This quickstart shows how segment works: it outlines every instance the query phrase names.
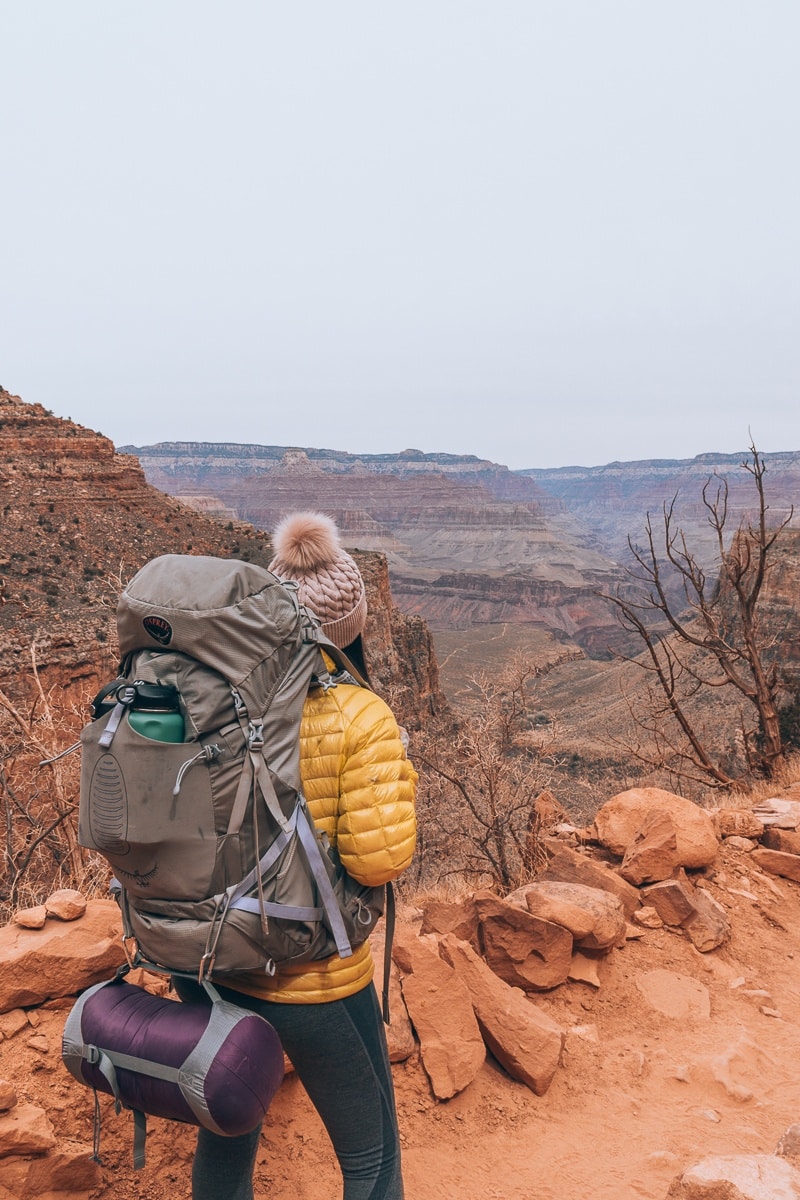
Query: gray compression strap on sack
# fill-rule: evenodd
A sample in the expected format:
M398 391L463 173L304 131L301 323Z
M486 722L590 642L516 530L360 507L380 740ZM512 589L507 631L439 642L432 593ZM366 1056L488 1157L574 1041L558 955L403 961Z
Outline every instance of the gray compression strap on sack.
M81 1070L81 1064L85 1057L85 1047L82 1030L82 1015L86 1002L97 992L108 985L112 981L106 980L91 987L82 993L71 1010L66 1020L62 1037L62 1059L73 1076L81 1083L85 1083Z
M231 1032L248 1012L220 998L216 992L208 992L213 997L208 1024L203 1034L178 1071L178 1082L182 1095L192 1109L200 1124L215 1133L224 1135L224 1131L213 1121L206 1102L203 1083L209 1068L218 1052Z

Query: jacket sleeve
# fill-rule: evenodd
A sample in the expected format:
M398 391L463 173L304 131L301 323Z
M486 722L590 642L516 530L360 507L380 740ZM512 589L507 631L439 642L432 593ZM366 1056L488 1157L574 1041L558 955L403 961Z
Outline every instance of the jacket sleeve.
M346 706L347 730L344 759L341 768L339 806L337 820L337 846L344 868L357 882L370 886L378 886L396 878L409 866L414 853L416 836L415 797L418 776L407 757L396 720L387 705L374 693L353 688L353 696Z

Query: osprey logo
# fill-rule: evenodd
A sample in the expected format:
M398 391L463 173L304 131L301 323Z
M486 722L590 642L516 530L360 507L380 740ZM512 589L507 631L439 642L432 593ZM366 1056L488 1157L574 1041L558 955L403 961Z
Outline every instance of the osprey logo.
M140 872L138 869L133 871L127 871L119 867L114 867L118 873L127 877L140 887L143 888L149 887L152 880L158 868L157 862L152 868L145 872Z
M145 630L153 639L161 645L168 645L172 638L173 634L173 630L169 622L160 616L150 615L143 619L142 623Z

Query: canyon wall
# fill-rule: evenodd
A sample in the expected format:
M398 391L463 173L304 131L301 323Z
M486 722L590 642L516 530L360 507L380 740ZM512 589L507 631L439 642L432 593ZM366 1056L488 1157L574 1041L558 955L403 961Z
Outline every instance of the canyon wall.
M116 666L115 603L120 588L148 559L163 553L193 553L245 559L266 566L272 557L269 536L238 519L221 521L185 505L149 484L136 457L116 451L109 439L0 390L0 684L13 694L30 674L32 645L45 684L55 684L68 697L104 681ZM419 719L420 714L444 707L431 638L423 620L402 615L394 606L385 558L372 552L356 553L365 578L370 612L366 639L368 662L378 688L392 691L407 724Z
M559 638L567 634L588 651L606 640L614 615L596 593L614 588L623 578L619 569L557 499L551 498L538 484L499 465L471 457L407 451L392 455L357 456L330 450L193 443L166 443L134 449L150 482L204 511L233 512L262 529L271 529L287 510L308 507L321 508L337 520L349 544L384 552L389 565L393 592L402 611L423 616L433 631L468 628L496 621L538 625Z

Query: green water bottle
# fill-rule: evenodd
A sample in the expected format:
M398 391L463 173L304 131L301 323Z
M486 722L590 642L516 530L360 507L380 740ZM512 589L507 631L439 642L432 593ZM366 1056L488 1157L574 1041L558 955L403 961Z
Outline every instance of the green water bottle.
M173 709L146 709L140 710L130 709L128 716L129 724L138 734L153 740L172 743L181 743L184 739L184 721L181 712Z

